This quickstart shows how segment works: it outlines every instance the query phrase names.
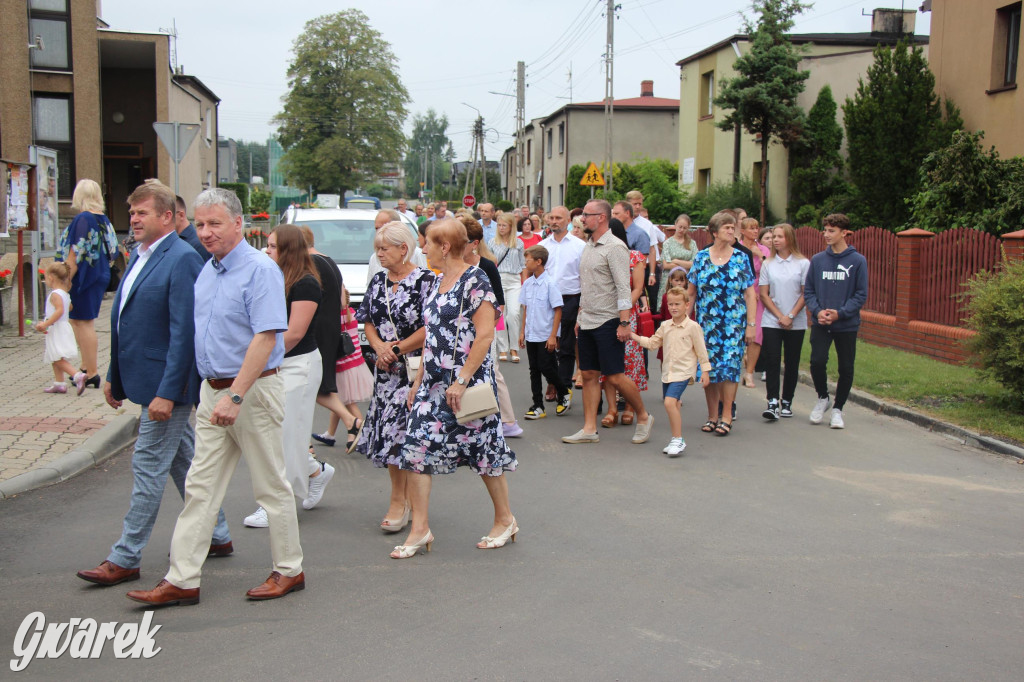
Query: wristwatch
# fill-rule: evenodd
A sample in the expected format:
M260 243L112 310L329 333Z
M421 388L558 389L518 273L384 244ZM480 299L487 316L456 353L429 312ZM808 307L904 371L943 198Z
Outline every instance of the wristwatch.
M462 376L458 376L456 380L456 383L463 386L466 385L467 380L463 377Z
M793 314L792 313L788 313L786 314L789 319L794 320L795 318Z
M243 401L243 397L240 395L235 393L229 389L229 396L232 402L237 405L241 405Z
M618 324L620 328L621 327L626 328L624 327L629 327L631 323L630 322L629 320L620 320Z
M391 351L397 356L401 355L401 352L398 344L396 344L391 347Z
M747 327L756 328L756 325L757 324L748 322L747 325Z

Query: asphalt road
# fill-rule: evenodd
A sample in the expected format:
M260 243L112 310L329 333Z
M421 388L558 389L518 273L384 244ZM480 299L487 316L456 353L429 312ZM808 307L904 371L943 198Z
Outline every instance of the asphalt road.
M728 439L702 434L703 398L698 386L684 396L685 457L669 460L659 453L669 436L655 389L644 394L657 419L651 443L631 446L631 428L602 429L599 446L567 446L557 439L580 428L581 413L526 423L527 437L513 441L522 467L510 479L513 508L522 529L516 544L496 551L477 550L473 543L491 527L490 507L484 488L468 470L435 481L430 520L436 539L433 553L400 562L387 557L401 537L384 536L376 527L386 508L387 476L360 456L322 447L318 450L339 469L319 508L299 513L308 588L278 601L252 603L243 594L270 573L268 533L243 527L240 519L254 508L247 469L240 465L224 502L236 548L234 556L207 562L200 605L156 610L158 655L148 660L115 660L109 644L100 660L37 660L14 678L180 680L185 675L222 680L302 679L391 680L509 679L666 680L1019 680L1024 666L1024 588L1021 581L1024 466L850 405L845 432L807 424L811 389L799 387L793 420L763 424L760 388L741 392L739 421ZM99 564L118 534L130 491L129 454L123 453L72 481L0 503L1 648L10 655L21 619L38 610L52 623L87 617L101 621L140 622L145 610L122 596L127 589L155 586L166 570L168 542L181 501L170 491L143 561L141 582L106 589L77 580L74 571ZM526 395L526 367L505 365L514 395Z

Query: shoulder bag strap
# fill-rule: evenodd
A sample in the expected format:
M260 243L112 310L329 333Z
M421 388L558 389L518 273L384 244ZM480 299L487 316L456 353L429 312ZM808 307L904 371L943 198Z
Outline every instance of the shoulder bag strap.
M460 297L460 307L458 316L456 321L457 327L457 331L455 343L453 347L452 358L452 364L450 384L455 382L454 373L455 375L455 357L458 349L461 332L460 323L462 316L463 308L465 300L465 291L463 291Z

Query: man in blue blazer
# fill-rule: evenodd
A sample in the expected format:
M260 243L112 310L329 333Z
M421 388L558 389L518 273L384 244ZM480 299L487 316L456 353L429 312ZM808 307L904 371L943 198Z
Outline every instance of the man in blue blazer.
M184 500L184 482L194 454L194 432L189 420L194 405L198 403L200 379L196 369L194 353L194 283L204 263L194 249L177 235L175 228L175 194L157 180L148 180L129 196L131 226L138 248L133 252L111 309L111 358L104 391L107 402L116 409L127 399L143 407L132 462L134 483L129 510L124 520L122 535L112 548L108 558L95 569L80 571L77 576L87 581L107 586L138 579L141 553L149 540L169 474ZM227 556L234 550L222 510L213 533L210 556Z

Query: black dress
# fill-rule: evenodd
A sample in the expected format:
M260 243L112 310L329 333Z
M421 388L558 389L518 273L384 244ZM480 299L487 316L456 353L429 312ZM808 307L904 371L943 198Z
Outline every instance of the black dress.
M323 367L322 377L318 393L322 395L337 392L336 375L336 365L341 327L341 292L342 284L339 270L333 260L321 254L313 254L312 258L320 276L323 295L313 321L314 333L321 355Z

